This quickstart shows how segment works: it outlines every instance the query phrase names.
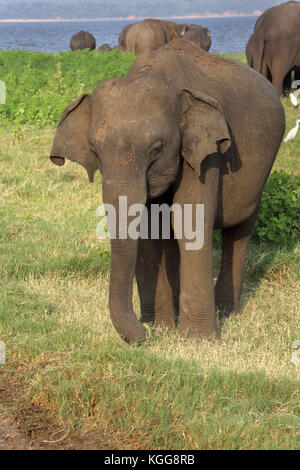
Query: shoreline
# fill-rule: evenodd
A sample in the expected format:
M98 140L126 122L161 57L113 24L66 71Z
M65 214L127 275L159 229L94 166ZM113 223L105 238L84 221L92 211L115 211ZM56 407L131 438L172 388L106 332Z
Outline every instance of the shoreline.
M130 17L94 18L73 18L67 19L63 18L45 19L0 19L0 23L41 23L64 22L86 22L109 21L142 21L147 17L142 17L128 16ZM173 20L184 19L195 19L218 18L223 18L246 17L254 17L259 16L261 12L253 12L253 14L210 14L206 15L194 14L182 16L158 17L157 19Z

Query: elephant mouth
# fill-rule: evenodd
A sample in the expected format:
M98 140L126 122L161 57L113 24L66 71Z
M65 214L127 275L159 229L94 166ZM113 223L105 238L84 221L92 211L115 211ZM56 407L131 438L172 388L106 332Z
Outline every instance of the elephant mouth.
M151 199L157 198L158 197L165 193L169 188L171 183L170 182L166 182L168 183L161 184L156 187L152 185L151 187L148 183L148 197Z
M50 158L53 164L57 165L58 166L63 166L65 163L65 158L61 157L54 156L50 156Z

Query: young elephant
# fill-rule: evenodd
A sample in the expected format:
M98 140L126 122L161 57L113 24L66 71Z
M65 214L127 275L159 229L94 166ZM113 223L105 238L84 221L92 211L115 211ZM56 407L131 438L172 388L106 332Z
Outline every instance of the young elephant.
M72 36L72 37L70 41L70 47L72 51L79 50L87 49L94 50L96 47L96 41L94 37L91 33L85 31L81 31Z
M280 145L285 130L285 116L278 94L271 84L255 71L237 62L211 55L183 39L171 43L156 52L141 56L136 60L126 77L107 80L100 84L91 95L85 95L69 106L61 118L50 157L54 163L62 165L66 157L86 167L91 182L95 171L99 168L103 176L103 200L116 208L118 221L119 196L127 196L127 207L137 203L150 205L154 201L191 205L194 221L197 204L204 204L204 247L199 250L188 250L185 232L176 240L152 240L124 239L118 235L118 222L115 239L111 239L111 272L109 304L112 322L120 335L128 342L142 341L145 337L145 329L134 313L132 305L132 283L136 273L141 298L142 318L149 321L154 314L156 322L174 326L179 308L179 330L182 335L195 338L215 336L216 332L216 306L226 313L240 311L240 293L245 255L259 206L263 189ZM214 291L212 259L212 229L222 229L223 247L220 274ZM128 225L133 218L128 217Z
M192 24L187 26L184 33L183 34L181 38L186 40L191 41L199 47L200 47L208 52L211 46L211 35L210 31L206 28L204 28L199 25L194 25Z

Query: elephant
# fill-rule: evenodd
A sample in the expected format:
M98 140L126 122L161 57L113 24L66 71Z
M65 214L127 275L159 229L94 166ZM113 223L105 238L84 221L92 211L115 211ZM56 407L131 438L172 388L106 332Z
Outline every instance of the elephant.
M79 50L87 49L94 50L96 47L96 41L94 37L91 33L85 31L81 31L77 33L71 38L70 45L70 47L72 51Z
M295 2L291 1L269 9L264 12L258 19L255 26L254 31L247 44L246 53L248 64L271 82L281 96L285 88L291 87L291 72L295 71L295 79L299 79L300 61L300 2Z
M66 158L82 165L88 172L89 180L93 182L94 174L99 168L102 175L103 202L116 209L116 228L110 223L111 263L109 298L110 316L115 329L126 342L140 344L146 337L145 321L177 329L183 338L218 338L217 308L223 316L241 312L240 301L245 255L259 208L263 190L282 140L285 129L285 114L279 96L271 84L255 71L239 62L210 54L190 42L180 39L168 44L157 51L139 56L125 77L106 80L98 85L92 94L85 94L70 105L63 113L55 135L50 157L53 163L62 166ZM198 208L204 206L204 217L199 229L203 231L203 246L196 249L187 245L191 238L182 230L172 211L170 236L164 236L160 226L155 236L135 237L125 236L134 218L129 210L127 219L123 219L124 209L120 196L125 196L129 209L135 204L152 210L157 203L179 210L179 219L185 223L184 211L190 208L194 227ZM222 232L222 257L219 277L214 287L212 250L214 228ZM141 306L141 322L135 314L132 302L133 277L136 276ZM148 210L148 217L153 223L152 212Z
M124 44L128 52L133 52L137 54L146 53L156 50L173 40L178 39L184 32L187 25L176 24L175 22L153 19L146 19L141 22L129 26L124 37L123 29L118 42Z
M191 24L193 25L188 25L184 32L182 36L182 38L186 40L191 41L198 46L202 48L208 52L211 46L211 34L209 30L198 25L195 25Z
M108 52L112 50L112 48L106 43L104 44L102 44L98 49L98 51L104 52Z
M120 52L126 52L126 48L123 48L125 47L118 45L114 45L116 46L113 46L112 50L116 50Z
M132 23L134 24L128 24L124 27L119 36L119 46L125 48L126 50L126 37L127 33L132 26L137 23Z

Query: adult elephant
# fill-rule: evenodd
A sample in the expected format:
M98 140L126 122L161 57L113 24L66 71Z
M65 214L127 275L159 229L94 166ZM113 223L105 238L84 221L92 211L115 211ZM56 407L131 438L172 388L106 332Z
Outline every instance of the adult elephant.
M211 46L211 34L209 30L199 25L195 25L191 24L186 27L182 36L182 38L186 40L191 41L199 47L200 47L208 52Z
M119 36L119 46L125 48L126 48L126 37L127 33L132 26L137 23L132 23L134 24L128 24L124 27Z
M270 80L281 96L284 88L290 86L291 82L291 73L294 69L296 73L296 79L299 78L300 62L300 2L287 2L265 11L257 20L254 31L248 42L246 49L247 60L249 65L265 77Z
M96 47L96 41L93 35L90 33L86 31L81 31L77 33L71 38L70 45L70 47L72 51L79 50L87 49L94 50Z
M145 339L145 329L134 313L132 302L132 283L136 273L141 301L142 320L149 320L154 315L156 323L174 326L179 304L179 330L182 335L195 338L210 337L216 334L216 305L225 313L240 311L240 294L245 254L259 207L263 189L283 137L285 125L284 111L275 89L258 73L238 62L214 56L182 39L171 43L156 52L140 56L135 62L126 77L107 80L100 84L91 95L84 95L65 109L58 127L50 157L54 164L63 165L66 157L85 166L91 181L96 170L100 168L103 178L103 201L116 209L116 227L110 224L111 240L111 271L109 305L112 322L120 335L128 342L139 342ZM126 238L130 224L135 220L132 213L124 219L124 199L119 196L126 196L127 207L133 209L133 204L148 205L158 201L177 205L180 214L189 204L195 222L200 204L204 204L205 215L203 224L204 244L202 249L194 250L188 245L191 239L184 226L180 234L180 225L173 223L178 240ZM213 273L212 237L213 229L222 229L223 244L221 268L214 294Z
M131 25L127 30L125 37L122 41L128 52L133 52L137 54L146 53L156 50L173 40L178 39L184 32L186 25L181 25L174 22L154 19L147 19L141 22Z

